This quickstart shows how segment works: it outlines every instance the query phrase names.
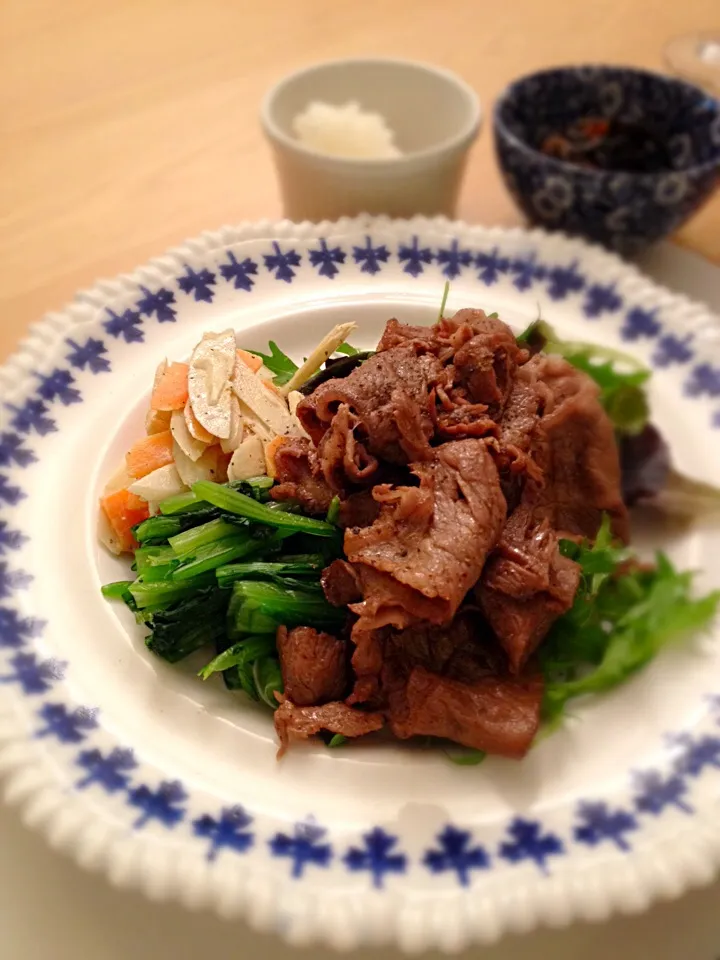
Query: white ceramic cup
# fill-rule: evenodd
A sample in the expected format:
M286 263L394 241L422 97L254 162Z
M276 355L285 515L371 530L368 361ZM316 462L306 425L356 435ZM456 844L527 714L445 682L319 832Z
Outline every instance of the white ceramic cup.
M477 96L467 84L452 73L436 67L399 59L348 59L317 64L285 77L269 91L261 107L261 124L273 148L280 183L285 215L294 221L332 219L366 212L400 217L454 213L468 150L480 130L481 112ZM293 135L292 122L313 100L338 105L357 100L363 110L380 113L393 131L402 156L388 159L352 159L326 155L305 146Z

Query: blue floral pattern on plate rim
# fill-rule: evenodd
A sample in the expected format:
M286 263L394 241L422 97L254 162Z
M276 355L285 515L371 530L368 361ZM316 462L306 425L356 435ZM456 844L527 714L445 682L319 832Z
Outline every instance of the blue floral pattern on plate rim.
M720 428L720 351L707 349L714 319L701 308L658 288L611 255L582 243L541 233L470 228L444 220L396 222L365 218L318 226L284 224L234 228L207 235L136 273L82 294L64 313L47 317L0 373L4 401L0 433L0 770L9 776L8 797L26 803L27 817L51 834L64 834L59 808L71 798L90 797L95 815L140 850L146 840L158 858L157 877L130 870L124 879L153 888L170 887L169 838L175 838L192 878L183 895L191 901L206 902L209 872L269 864L298 891L307 880L315 891L325 874L352 880L352 890L430 893L436 883L443 892L485 890L487 877L502 870L510 880L521 866L526 893L550 883L553 894L538 892L532 917L605 913L628 892L625 880L598 900L559 895L552 883L562 883L562 863L606 863L612 852L624 873L664 820L676 831L681 820L705 824L707 804L697 797L697 787L720 772L720 699L710 687L703 692L703 720L692 730L667 735L662 762L628 771L621 802L589 794L567 805L564 822L533 811L516 811L493 832L454 822L438 823L421 844L409 843L396 823L367 823L351 837L339 835L312 815L283 825L237 798L215 801L146 760L140 745L122 742L103 726L102 703L77 703L68 677L69 662L44 648L45 618L28 613L32 592L41 572L22 562L30 545L21 509L28 496L25 479L40 468L46 439L61 431L60 416L80 409L94 381L110 377L121 350L141 350L149 327L156 324L182 324L188 303L211 304L222 291L238 300L268 293L267 285L381 283L386 269L410 285L425 277L440 291L444 280L474 282L478 303L492 304L496 289L550 303L569 302L588 324L612 324L625 344L642 345L644 358L658 371L673 368L685 399L694 401L711 432ZM304 897L293 908L254 902L248 890L224 911L238 910L244 897L257 920L294 940L316 935L347 946L365 938L362 920L343 924L308 912ZM404 947L491 938L511 922L490 921L486 911L454 928L413 925L401 909L393 934ZM101 862L117 876L112 857L83 838L78 813L67 813L66 840L83 862ZM710 875L714 862L687 854L676 888ZM668 886L661 874L637 900L644 902ZM373 898L364 906L374 916Z

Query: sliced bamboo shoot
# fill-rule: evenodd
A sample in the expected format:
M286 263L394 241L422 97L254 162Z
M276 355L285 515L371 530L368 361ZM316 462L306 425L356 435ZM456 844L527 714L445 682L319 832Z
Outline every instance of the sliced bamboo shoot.
M130 492L150 502L159 502L169 497L185 492L187 487L180 478L177 468L174 464L168 464L157 469L139 480L134 481L129 488Z
M307 380L319 370L322 365L336 350L356 328L357 324L353 322L337 325L326 335L288 382L280 389L286 395L302 386Z
M265 460L263 443L258 436L250 436L243 441L234 453L228 468L228 477L230 481L247 479L265 474Z
M207 447L207 444L196 439L190 434L183 411L176 411L172 414L170 428L173 439L186 455L193 461L197 461L202 455Z
M221 439L227 439L230 434L231 423L230 380L236 365L236 349L234 332L230 329L219 334L211 333L204 336L193 352L190 364L188 380L189 398L193 413L201 425L212 434Z

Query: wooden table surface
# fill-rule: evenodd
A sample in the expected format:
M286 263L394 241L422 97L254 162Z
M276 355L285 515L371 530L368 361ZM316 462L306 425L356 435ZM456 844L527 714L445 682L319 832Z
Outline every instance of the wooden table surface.
M282 215L269 153L257 124L258 105L264 91L280 76L308 62L351 55L398 55L437 63L455 69L477 89L487 114L495 97L513 76L556 63L609 61L662 69L662 47L672 36L717 26L717 0L493 0L264 0L0 0L0 358L7 353L26 325L47 310L62 306L78 288L134 267L185 238L228 222ZM490 130L487 122L472 156L458 214L474 222L512 224L520 219L501 183L492 155ZM720 194L682 232L679 241L720 262Z

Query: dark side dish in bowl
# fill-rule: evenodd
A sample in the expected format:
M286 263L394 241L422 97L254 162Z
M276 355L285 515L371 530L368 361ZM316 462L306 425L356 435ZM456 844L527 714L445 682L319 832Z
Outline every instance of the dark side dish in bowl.
M497 157L507 187L530 222L582 236L629 256L677 229L710 197L720 181L720 103L702 90L676 78L631 68L590 65L553 68L519 78L506 89L494 107L494 132Z
M463 763L478 762L488 753L521 759L531 747L542 721L552 729L572 698L605 691L626 680L678 636L706 627L715 614L719 596L693 597L690 574L678 572L662 553L651 563L638 561L629 547L629 503L661 494L671 474L667 449L649 421L644 386L650 374L631 359L602 347L560 341L548 324L536 323L518 336L496 316L467 308L426 328L389 320L375 351L358 352L344 340L354 325L337 326L299 367L272 342L268 355L236 349L233 331L205 335L188 364L160 364L143 437L102 499L103 540L112 550L133 553L135 578L105 586L105 596L124 600L148 631L147 648L172 663L206 649L203 679L220 672L227 686L271 706L281 747L319 734L331 747L374 733L467 748L453 757Z

